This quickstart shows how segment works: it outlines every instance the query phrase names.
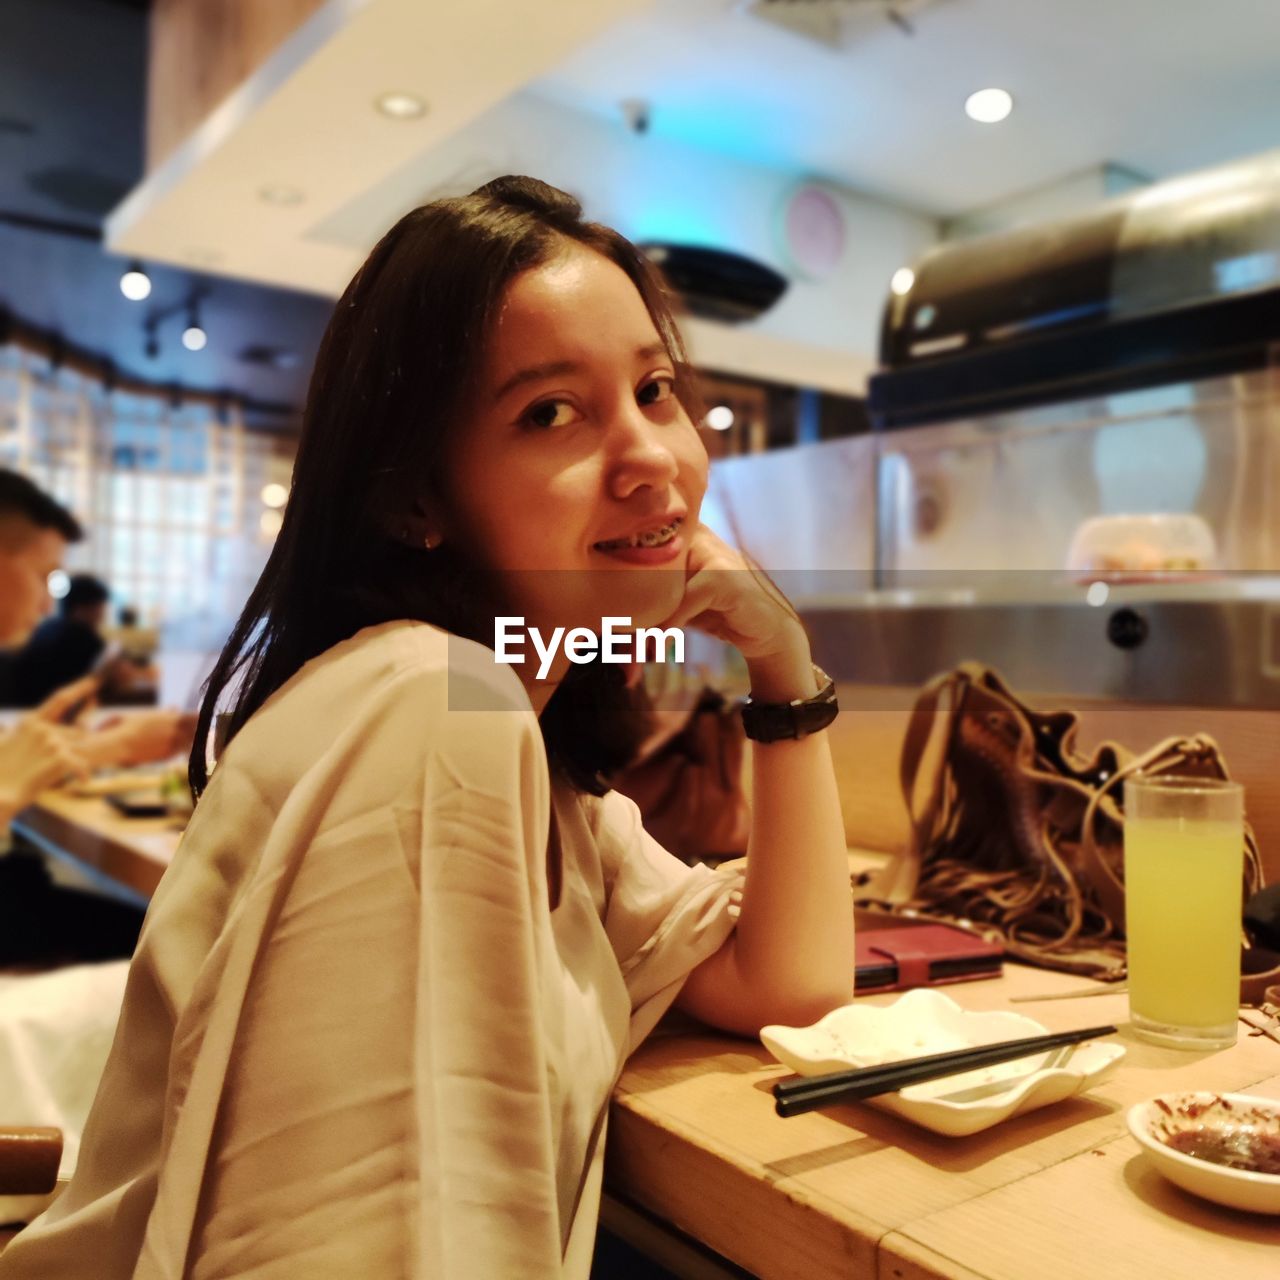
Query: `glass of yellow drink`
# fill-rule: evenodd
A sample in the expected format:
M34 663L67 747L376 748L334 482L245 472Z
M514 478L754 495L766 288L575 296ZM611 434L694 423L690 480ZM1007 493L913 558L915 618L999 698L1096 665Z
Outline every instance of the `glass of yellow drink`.
M1239 1001L1243 879L1243 791L1239 784L1215 779L1137 776L1126 781L1124 850L1130 1015L1135 1036L1167 1046L1199 1050L1228 1047L1235 1044Z

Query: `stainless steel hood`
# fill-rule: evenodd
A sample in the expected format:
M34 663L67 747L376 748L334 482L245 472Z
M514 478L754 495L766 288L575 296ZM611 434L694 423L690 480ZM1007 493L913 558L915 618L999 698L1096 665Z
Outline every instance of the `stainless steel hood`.
M888 429L1258 369L1267 363L1269 347L1280 340L1280 157L1280 151L1153 186L1108 203L1081 217L935 247L914 266L910 286L888 299L882 332L881 371L870 383L871 412L877 427Z

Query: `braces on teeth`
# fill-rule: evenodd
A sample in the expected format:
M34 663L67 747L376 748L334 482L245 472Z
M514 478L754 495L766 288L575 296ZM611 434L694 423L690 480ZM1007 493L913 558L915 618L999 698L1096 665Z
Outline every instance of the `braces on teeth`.
M647 531L628 539L618 539L598 542L596 548L607 551L629 547L654 547L665 544L674 537L681 520L677 520L654 531Z

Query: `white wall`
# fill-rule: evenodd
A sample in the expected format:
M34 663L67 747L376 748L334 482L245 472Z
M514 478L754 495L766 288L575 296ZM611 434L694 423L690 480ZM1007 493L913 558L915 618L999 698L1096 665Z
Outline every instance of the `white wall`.
M998 202L945 221L942 229L943 237L949 240L1010 230L1020 227L1067 218L1086 212L1103 202L1150 184L1150 179L1130 169L1114 164L1103 164L1073 173L1055 181L1014 195Z
M632 239L698 243L740 252L783 269L775 231L783 201L799 177L667 139L630 134L625 128L525 92L500 104L377 188L359 196L311 233L313 238L354 247L370 245L388 225L388 208L404 210L433 197L461 193L502 172L530 173L571 191L582 199L588 216L615 225ZM936 220L830 185L847 222L846 252L832 276L819 283L796 281L770 314L742 329L693 325L689 336L695 357L718 368L854 392L860 391L877 354L881 311L893 271L916 258L940 234Z

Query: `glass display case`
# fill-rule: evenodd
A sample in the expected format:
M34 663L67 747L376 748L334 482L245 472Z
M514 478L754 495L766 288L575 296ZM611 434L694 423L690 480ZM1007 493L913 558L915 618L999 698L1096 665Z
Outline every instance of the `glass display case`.
M1280 706L1280 211L1279 154L1142 190L1073 221L936 247L910 272L910 285L887 302L880 371L869 385L875 435L860 445L864 485L839 506L834 477L852 475L848 459L804 449L815 483L802 490L762 458L759 477L728 477L745 542L780 578L807 618L819 660L836 677L908 686L969 658L997 666L1016 687L1109 698L1221 706ZM774 498L766 518L747 500L753 488Z

